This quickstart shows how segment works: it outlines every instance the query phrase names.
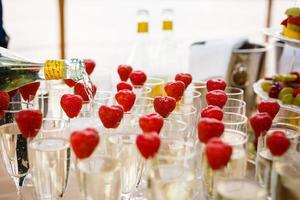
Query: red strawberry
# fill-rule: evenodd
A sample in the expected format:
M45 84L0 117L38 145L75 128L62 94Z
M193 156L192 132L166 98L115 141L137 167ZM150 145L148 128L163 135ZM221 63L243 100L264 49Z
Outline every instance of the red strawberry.
M223 122L213 118L202 118L198 123L198 137L201 142L206 143L212 138L215 137L219 137L223 134L224 130L224 126Z
M36 93L40 86L40 82L35 82L21 87L20 86L19 90L21 94L21 95L25 101L31 100L33 99L29 99L31 95L33 98L36 94Z
M222 90L224 91L226 87L226 82L222 79L210 79L212 80L208 80L206 83L207 92L208 91L218 90Z
M214 118L221 121L223 118L223 114L224 116L222 109L217 106L209 105L207 107L202 110L201 115L202 118Z
M291 17L288 19L288 23L291 24L299 26L300 24L300 16L294 16L296 17Z
M0 120L3 119L5 114L4 111L0 110Z
M157 152L158 152L160 145L160 139L157 132L150 132L150 133L144 134L139 134L136 139L136 144L140 152L145 159L147 159L150 157L154 157Z
M135 102L136 96L131 90L124 89L126 90L120 90L120 91L116 93L115 98L119 105L120 104L123 108L125 112L131 111L130 110L133 106Z
M61 99L60 103L62 108L68 117L71 118L77 117L82 107L83 101L82 97L78 95L66 94L64 94L61 98Z
M95 61L91 59L85 59L83 60L85 65L85 70L89 76L91 73L92 73L96 65Z
M74 152L77 157L77 158L82 159L89 157L93 152L98 144L100 140L99 134L98 134L97 130L90 128L85 129L80 131L75 131L71 133L70 140L71 145Z
M230 159L233 151L231 146L223 142L218 138L213 138L207 142L205 149L205 153L207 158L208 163L213 170L217 170L222 168L226 166Z
M8 93L10 97L13 97L17 94L18 90L19 89L14 89L16 90L13 90L9 92Z
M77 83L77 82L71 79L64 79L65 84L66 84L70 87L74 87Z
M147 79L147 78L146 74L142 71L135 70L137 71L133 71L130 75L129 77L132 84L133 85L138 87L143 86Z
M286 28L287 26L289 17L285 19L281 22L281 25L285 26Z
M151 132L155 132L159 134L164 122L163 117L156 113L149 113L151 114L144 115L139 118L139 123L140 127L143 131L145 133Z
M122 82L123 81L127 81L129 77L130 73L131 75L132 70L133 70L131 66L127 65L119 65L118 67L118 71L117 69L120 78Z
M9 94L5 92L0 92L0 111L7 110L9 106L10 98Z
M276 156L280 156L284 154L288 149L290 145L290 141L289 140L286 136L286 133L282 131L278 130L274 130L274 131L267 135L266 143L272 154L272 155Z
M166 84L164 89L168 96L170 96L176 99L176 101L179 101L183 95L184 94L185 86L184 82L180 81L177 81L173 82L169 82Z
M167 96L163 97L164 96L156 96L154 99L154 103L153 101L155 112L156 112L162 116L162 117L167 118L171 112L175 109L176 105L176 101L175 98Z
M262 134L269 130L272 124L272 120L271 116L268 113L264 112L260 112L262 113L257 113L250 118L250 124L252 128L255 133L257 139L261 134Z
M293 96L296 97L299 93L300 95L300 88L298 88L294 90Z
M98 111L98 115L102 123L105 128L117 128L119 125L123 117L123 112L124 112L122 107L118 105L113 105L111 106L101 105Z
M279 111L280 107L280 105L276 102L278 101L270 100L262 100L258 105L258 111L261 112L265 112L269 114L272 118L273 120L274 118Z
M28 109L29 110L22 110L17 113L15 117L18 127L24 138L25 137L35 137L38 133L41 127L42 123L42 119L43 117L41 111Z
M88 102L89 100L89 98L87 92L83 83L79 82L75 85L74 89L74 93L77 95L81 96L83 99L83 101ZM95 96L97 90L96 86L92 84L92 95Z
M227 100L227 96L225 92L221 90L213 90L209 92L206 95L206 100L209 105L213 105L217 106L221 108L226 104Z
M131 90L132 92L133 88L134 87L130 86L132 85L124 81L122 81L118 83L117 86L117 91L123 90L124 89Z
M180 81L184 82L185 86L186 89L192 81L192 75L188 73L178 73L177 75L176 73L175 79L176 81Z

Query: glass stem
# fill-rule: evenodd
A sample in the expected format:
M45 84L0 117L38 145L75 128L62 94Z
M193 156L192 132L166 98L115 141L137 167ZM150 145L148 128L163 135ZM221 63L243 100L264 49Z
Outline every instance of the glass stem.
M14 177L13 176L13 180L14 182L16 187L17 199L18 200L22 200L23 199L21 193L21 188L23 183L20 183L20 178Z

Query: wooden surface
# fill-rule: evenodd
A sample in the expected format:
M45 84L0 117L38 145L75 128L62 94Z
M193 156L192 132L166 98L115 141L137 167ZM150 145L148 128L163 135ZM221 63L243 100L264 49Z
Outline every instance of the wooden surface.
M3 164L2 159L0 156L0 200L17 200L15 186L12 180L7 173ZM77 185L76 177L74 172L72 171L70 175L66 191L64 197L61 199L66 200L75 200L80 199L79 196L79 191ZM24 187L22 191L23 199L24 200L34 200L33 192L32 187Z

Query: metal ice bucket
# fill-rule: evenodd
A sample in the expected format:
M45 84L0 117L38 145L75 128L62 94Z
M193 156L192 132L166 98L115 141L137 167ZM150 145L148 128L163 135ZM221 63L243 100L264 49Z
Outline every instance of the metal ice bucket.
M233 50L229 64L228 69L226 76L227 83L231 86L240 88L244 90L244 98L247 104L247 115L250 116L251 112L255 107L256 103L256 96L253 90L252 86L259 78L264 68L265 56L267 49L264 45L245 42L238 47Z

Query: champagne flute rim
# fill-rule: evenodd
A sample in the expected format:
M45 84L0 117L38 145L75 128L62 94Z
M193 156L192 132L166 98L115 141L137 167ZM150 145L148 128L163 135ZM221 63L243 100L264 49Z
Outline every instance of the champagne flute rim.
M190 97L193 99L196 98L200 98L202 96L201 92L197 91L190 90L186 90L184 93L183 97L185 98ZM193 94L189 96L190 95L186 96L186 94L188 94L191 93Z
M241 131L233 129L225 129L224 132L221 137L221 140L223 139L222 136L225 136L225 134L230 132L242 136L242 140L240 140L236 142L232 142L224 141L224 142L229 144L234 147L235 146L240 146L246 144L246 143L248 140L248 135L245 133Z
M232 87L230 86L225 88L225 93L227 94L225 95L240 95L244 94L244 90L241 89L237 87ZM233 91L230 92L226 91L227 90L236 90L239 92L231 92Z
M223 123L225 124L232 125L238 125L247 124L247 121L248 119L245 115L233 112L224 112L224 115L226 114L231 115L239 116L239 119L241 119L240 121L236 119L235 118L235 122L232 122L224 121L223 122L224 118L223 116L223 121L222 119Z

